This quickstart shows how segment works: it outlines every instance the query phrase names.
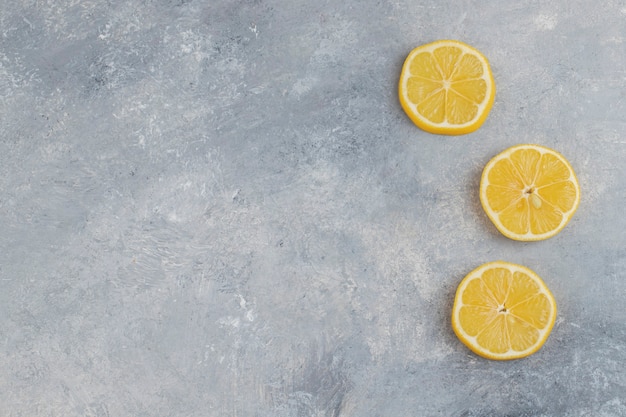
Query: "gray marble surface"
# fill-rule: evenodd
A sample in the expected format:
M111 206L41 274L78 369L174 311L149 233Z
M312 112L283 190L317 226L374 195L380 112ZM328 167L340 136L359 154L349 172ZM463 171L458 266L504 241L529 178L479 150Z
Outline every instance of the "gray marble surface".
M187 416L322 417L383 416L626 416L626 243L624 210L626 187L626 3L619 1L477 1L127 0L0 0L0 416ZM499 259L525 264L545 279L560 306L558 320L544 348L527 359L497 363L475 356L456 339L448 322L455 288L465 274L481 263ZM562 152L576 169L582 189L582 202L572 222L555 239L533 243L514 242L500 235L481 210L477 190L483 165L507 146L525 142L539 143ZM399 107L396 88L402 62L412 47L441 38L461 39L481 50L490 59L497 86L496 102L484 126L473 134L456 137L435 136L417 129Z

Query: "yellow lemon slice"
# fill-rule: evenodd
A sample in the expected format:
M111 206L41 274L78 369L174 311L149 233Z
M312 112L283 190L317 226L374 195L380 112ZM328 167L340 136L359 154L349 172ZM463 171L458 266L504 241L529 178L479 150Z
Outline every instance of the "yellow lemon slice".
M495 93L495 85L488 61L478 50L464 43L453 40L442 40L420 46L411 51L405 61L401 73L399 84L399 99L404 110L416 125L427 132L438 134L457 135L473 132L483 124L493 104Z
M559 233L570 220L577 208L580 200L580 189L574 170L566 159L556 151L539 145L525 144L511 147L497 155L488 162L483 171L480 184L480 200L484 210L499 231L511 239L522 241L533 241L547 239Z
M534 353L540 349L547 339L555 322L557 307L553 296L541 278L535 273L526 267L502 261L497 261L484 264L471 272L463 279L457 289L452 312L452 327L459 339L471 350L482 357L498 360L507 360L525 357Z

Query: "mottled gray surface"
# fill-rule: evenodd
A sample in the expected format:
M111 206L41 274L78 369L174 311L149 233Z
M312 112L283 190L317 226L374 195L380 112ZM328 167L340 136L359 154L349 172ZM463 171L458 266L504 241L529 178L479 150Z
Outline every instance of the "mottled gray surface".
M626 4L620 1L490 2L477 1L127 0L0 0L0 416L253 416L258 417L351 416L626 416L626 244L624 208L626 191ZM552 289L560 309L557 323L544 349L527 359L502 363L477 358L457 340L448 324L453 295L460 279L480 263L498 259L521 263L537 271ZM578 173L584 197L574 219L556 238L537 243L517 243L500 236L481 210L476 190L483 165L498 151L520 142L536 142L557 149L568 158ZM481 130L463 137L439 137L418 130L404 114L398 103L396 87L403 59L414 46L441 38L458 38L477 47L490 59L497 85L496 102Z

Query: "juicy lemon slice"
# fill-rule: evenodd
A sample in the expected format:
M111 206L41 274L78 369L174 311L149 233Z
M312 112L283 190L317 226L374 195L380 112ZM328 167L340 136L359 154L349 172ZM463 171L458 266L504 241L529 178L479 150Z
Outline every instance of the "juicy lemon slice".
M441 40L420 46L410 52L403 66L399 83L399 98L403 109L417 126L431 133L453 135L465 134L476 130L483 124L493 104L495 93L495 85L488 61L478 50L464 43L453 40Z
M562 230L572 217L578 206L580 199L580 190L576 176L569 162L559 153L543 146L526 144L514 146L497 155L488 162L483 171L480 184L480 200L484 210L499 231L506 236L514 240L527 241L543 240L552 237Z
M452 316L452 327L459 339L473 352L485 358L503 360L522 358L538 351L548 338L555 321L557 309L553 296L545 284L537 274L523 266L501 261L485 263L471 272L462 280L457 290L454 302Z

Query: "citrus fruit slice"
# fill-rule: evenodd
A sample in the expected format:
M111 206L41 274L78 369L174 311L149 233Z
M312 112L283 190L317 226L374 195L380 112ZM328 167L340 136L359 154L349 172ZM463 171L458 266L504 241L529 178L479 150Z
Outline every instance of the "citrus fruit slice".
M480 200L484 210L499 231L511 239L522 241L533 241L547 239L559 233L570 220L577 208L580 200L580 189L574 170L566 159L556 151L539 145L525 144L511 147L492 158L484 168L480 183Z
M452 316L452 327L459 339L471 350L482 357L498 360L516 359L528 356L540 349L547 339L555 322L557 308L553 296L545 284L537 274L523 266L501 261L485 263L468 274L459 284L454 301Z
M441 40L417 47L410 52L405 61L401 73L399 84L399 99L404 110L414 123L423 130L437 134L459 135L469 133L479 128L485 120L493 104L495 93L495 85L488 61L478 50L464 43L453 40Z

